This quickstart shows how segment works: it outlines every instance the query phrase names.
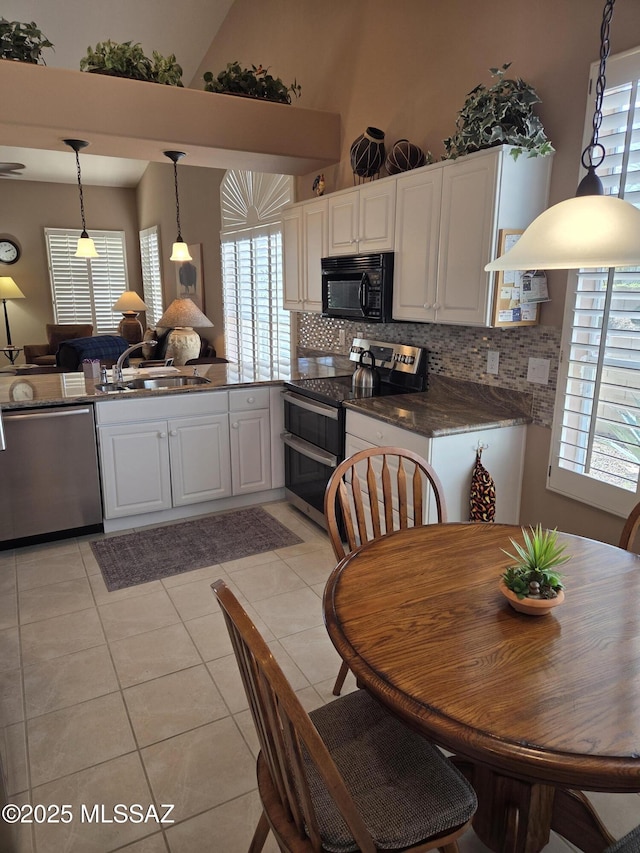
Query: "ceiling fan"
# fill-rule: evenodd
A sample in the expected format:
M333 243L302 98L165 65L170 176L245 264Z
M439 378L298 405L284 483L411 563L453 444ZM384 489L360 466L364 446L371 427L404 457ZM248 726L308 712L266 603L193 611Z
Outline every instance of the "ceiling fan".
M25 168L24 164L16 162L0 162L0 178L7 177L16 177L22 174L21 170Z

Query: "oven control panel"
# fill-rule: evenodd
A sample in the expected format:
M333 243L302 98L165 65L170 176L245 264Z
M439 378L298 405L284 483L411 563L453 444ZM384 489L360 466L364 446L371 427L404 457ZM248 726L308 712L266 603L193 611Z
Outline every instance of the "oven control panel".
M426 361L427 353L424 348L393 343L388 343L362 338L354 338L350 350L349 357L351 361L358 362L363 351L370 350L375 358L376 367L413 374L423 373L426 368Z

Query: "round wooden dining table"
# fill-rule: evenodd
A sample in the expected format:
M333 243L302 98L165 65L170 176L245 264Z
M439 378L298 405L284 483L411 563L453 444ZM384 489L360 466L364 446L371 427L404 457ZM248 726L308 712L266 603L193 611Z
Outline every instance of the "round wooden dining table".
M332 572L323 595L325 623L334 646L364 687L409 725L452 753L453 759L475 788L480 802L473 824L476 833L491 850L536 853L546 846L552 829L587 853L600 852L613 840L582 791L640 792L640 561L636 555L601 542L562 533L557 534L571 558L564 566L565 603L540 617L515 612L499 590L499 576L512 562L502 549L513 552L512 540L524 542L518 526L476 523L449 523L400 530L363 545L345 557Z

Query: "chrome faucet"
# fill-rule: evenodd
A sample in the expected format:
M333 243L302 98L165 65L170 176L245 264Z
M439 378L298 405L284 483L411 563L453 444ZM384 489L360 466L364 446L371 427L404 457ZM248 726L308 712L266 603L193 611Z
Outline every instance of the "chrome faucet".
M127 357L133 352L143 346L148 346L153 347L157 345L158 341L154 340L150 340L137 343L126 349L119 357L114 368L115 375L114 378L115 381L122 381L123 377L122 366Z

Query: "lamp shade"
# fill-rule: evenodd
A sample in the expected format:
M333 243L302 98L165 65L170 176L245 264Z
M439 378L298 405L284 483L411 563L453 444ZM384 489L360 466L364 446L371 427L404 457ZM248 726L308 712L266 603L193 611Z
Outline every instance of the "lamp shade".
M137 293L133 291L128 290L123 292L116 302L113 306L114 311L139 313L139 312L148 310L148 307Z
M171 261L181 262L186 261L191 261L192 258L187 245L184 241L178 240L172 244L172 253L170 257Z
M82 237L81 235L78 239L75 257L86 258L90 259L100 257L95 247L95 244L92 238L88 237Z
M633 266L640 263L640 210L622 199L612 196L587 195L569 199L549 208L536 218L510 250L486 266L484 270L572 269L595 267Z
M13 299L26 298L15 282L12 277L0 277L0 299Z
M157 322L157 325L164 328L192 327L212 327L213 323L200 310L189 297L175 299Z

